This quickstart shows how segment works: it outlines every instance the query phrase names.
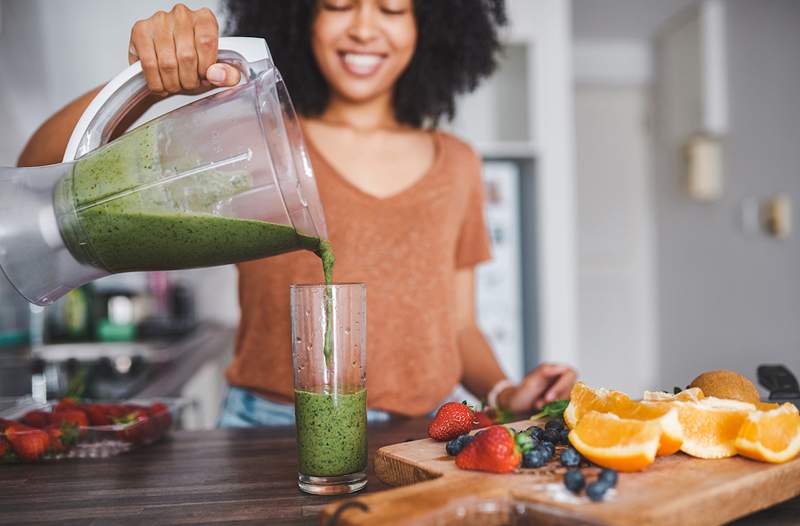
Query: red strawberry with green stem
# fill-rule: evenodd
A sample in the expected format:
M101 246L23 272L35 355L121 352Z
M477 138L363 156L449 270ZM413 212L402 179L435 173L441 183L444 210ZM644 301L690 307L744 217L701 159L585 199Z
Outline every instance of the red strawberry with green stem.
M473 410L465 403L450 402L441 406L428 427L428 436L433 439L439 441L449 441L472 430L475 417Z
M20 459L30 461L38 460L45 453L49 446L49 435L43 430L28 427L20 424L10 425L5 428L5 438L11 445L14 451Z
M503 426L492 426L479 433L474 440L463 449L456 457L456 465L462 469L483 471L497 473L507 473L512 472L520 466L522 458L522 453L515 439L515 433Z

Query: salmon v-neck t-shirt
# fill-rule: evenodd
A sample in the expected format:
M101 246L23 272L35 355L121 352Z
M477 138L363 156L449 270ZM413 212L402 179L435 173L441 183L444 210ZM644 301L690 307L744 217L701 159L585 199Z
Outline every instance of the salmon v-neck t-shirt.
M481 160L469 146L447 133L433 131L436 151L431 168L412 186L384 199L365 193L340 175L310 143L309 151L335 255L334 282L363 282L367 284L367 390L369 407L404 415L422 415L434 409L459 383L462 371L454 323L456 270L470 268L490 258L490 244L484 219ZM289 286L293 283L318 283L323 281L321 261L314 253L299 251L238 265L241 314L234 359L225 373L231 385L251 389L269 399L290 402L293 396Z

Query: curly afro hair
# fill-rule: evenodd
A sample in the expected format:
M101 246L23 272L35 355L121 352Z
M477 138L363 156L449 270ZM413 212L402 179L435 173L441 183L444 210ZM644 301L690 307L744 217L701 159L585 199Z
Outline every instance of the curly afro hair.
M414 12L418 33L416 50L409 65L397 81L393 100L395 115L399 122L415 127L426 125L436 126L442 118L453 119L456 95L474 90L481 79L490 75L495 70L501 49L498 33L499 27L506 23L504 0L414 0ZM267 37L275 63L283 76L298 112L307 117L317 116L325 110L329 99L329 88L315 60L311 47L311 29L318 6L318 0L225 0L225 9L228 35Z

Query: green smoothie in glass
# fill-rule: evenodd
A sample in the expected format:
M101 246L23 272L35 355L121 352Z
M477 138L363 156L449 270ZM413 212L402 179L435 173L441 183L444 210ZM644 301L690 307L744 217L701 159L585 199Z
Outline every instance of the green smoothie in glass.
M366 470L367 459L366 438L366 390L358 387L345 387L341 392L333 393L321 388L315 391L295 390L295 407L298 443L299 467L301 473L317 477L328 476L340 476Z

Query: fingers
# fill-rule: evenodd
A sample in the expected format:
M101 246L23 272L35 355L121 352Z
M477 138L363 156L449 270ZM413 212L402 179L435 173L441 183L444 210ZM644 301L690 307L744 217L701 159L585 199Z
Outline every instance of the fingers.
M218 43L219 32L216 18L210 10L206 9L201 9L195 13L193 32L197 56L198 60L197 65L197 73L199 77L204 78L209 67L217 61Z
M193 11L182 4L178 4L168 13L160 11L149 18L137 22L132 29L128 53L129 64L140 60L148 88L152 91L160 94L184 92L195 92L200 88L209 85L205 81L206 73L217 61L218 23L212 11L208 9ZM238 70L229 66L225 66L214 70L217 86L229 86L237 84L240 76Z
M173 23L171 18L165 13L162 12L155 15L155 22L156 26L153 37L160 76L165 90L169 93L178 93L181 89L176 51L173 33Z
M206 72L206 79L212 84L216 86L233 86L239 83L240 77L240 71L229 64L217 63L211 65Z
M533 407L535 402L543 395L549 384L549 379L543 375L537 372L538 369L531 372L522 382L517 388L509 403L511 411L526 411Z
M161 79L155 47L152 36L146 24L140 21L135 24L131 36L131 43L134 53L129 52L129 60L135 55L136 59L141 62L142 69L148 88L153 92L159 94L165 94L165 89Z
M574 370L570 369L561 375L548 389L544 398L544 402L547 403L557 400L569 398L570 392L577 378L577 374Z
M173 11L174 23L173 37L178 68L178 76L180 87L184 90L194 90L200 87L200 77L198 74L198 57L195 44L194 26L188 8L178 9L177 5Z

